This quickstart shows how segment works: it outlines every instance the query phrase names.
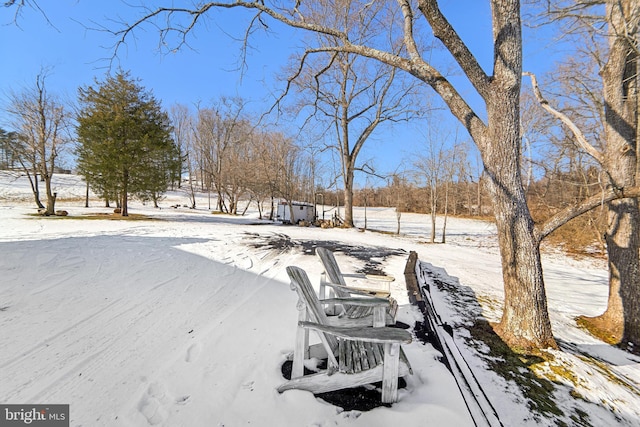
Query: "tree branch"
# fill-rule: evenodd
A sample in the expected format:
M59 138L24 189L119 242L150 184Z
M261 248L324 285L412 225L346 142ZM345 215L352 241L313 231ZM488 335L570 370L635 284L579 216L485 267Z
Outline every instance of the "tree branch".
M640 197L640 187L632 187L630 188L609 188L601 193L590 197L573 206L570 206L559 212L543 223L535 227L534 234L537 241L540 242L551 233L572 219L589 211L603 204L617 199L630 198L636 198Z
M410 4L408 0L398 0L403 14L403 21L404 43L410 58L413 60L417 60L421 57L417 47L413 33L413 26L414 18L412 9Z
M544 98L539 88L536 76L530 72L523 72L523 75L530 77L535 97L543 108L544 109L558 119L570 129L576 139L577 144L599 163L600 165L604 167L604 159L603 154L587 141L586 137L570 118L563 113L550 106L549 102Z
M39 12L43 17L49 25L57 31L60 32L53 24L49 19L46 13L40 6L36 0L5 0L2 6L8 8L15 7L13 22L19 29L20 27L18 21L18 19L22 13L22 12L25 7L29 7Z
M403 26L405 45L409 53L409 58L403 57L396 53L372 48L367 46L353 43L346 32L310 21L309 17L296 19L295 16L300 16L300 10L291 12L291 17L279 12L274 8L267 6L261 1L208 2L197 8L190 9L182 8L160 8L150 11L133 23L120 30L111 32L118 37L115 47L114 58L118 50L137 27L162 15L184 14L190 16L189 22L182 26L164 29L164 34L161 30L161 38L166 37L168 31L181 33L182 41L179 46L184 44L187 36L193 29L195 24L202 15L214 8L230 9L237 8L257 11L258 14L266 15L291 27L329 36L335 41L335 45L306 50L305 54L323 52L341 52L352 53L379 61L388 65L399 68L431 86L444 101L457 119L461 122L476 141L482 140L481 136L486 130L486 126L451 83L435 68L421 57L413 39L411 4L403 0L399 0L403 10L404 22ZM489 79L464 44L454 32L456 41L452 46L448 46L458 61L463 62L466 57L471 63L461 65L481 94L488 90ZM434 8L439 14L435 1L421 0L421 4ZM440 13L441 20L439 24L446 30L452 28Z
M124 29L117 31L110 31L119 38L115 48L116 55L119 47L124 44L127 38L132 32L136 28L158 16L165 15L170 16L176 14L190 15L191 19L188 24L177 28L166 28L164 32L174 31L182 34L183 44L186 37L193 29L198 20L211 9L216 8L232 9L236 8L256 10L259 15L263 13L289 26L310 31L329 35L344 41L348 41L348 36L346 33L317 24L300 20L291 19L269 7L265 6L263 2L259 1L252 2L240 1L235 1L231 3L219 2L210 2L203 4L200 8L161 7L150 11L131 24L126 24Z
M466 45L442 13L437 4L437 0L419 0L418 7L431 26L435 37L439 39L447 48L481 96L486 100L490 80Z

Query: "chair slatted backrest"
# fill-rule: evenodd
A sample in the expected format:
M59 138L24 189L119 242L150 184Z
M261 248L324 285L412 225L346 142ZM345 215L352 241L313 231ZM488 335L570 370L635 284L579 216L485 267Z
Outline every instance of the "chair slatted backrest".
M343 286L347 286L341 271L333 253L329 249L322 247L317 247L316 252L320 259L324 267L326 273L330 282L339 285Z
M301 268L293 266L288 266L286 270L293 285L301 301L306 307L310 321L322 325L329 325L328 319L311 283L306 272ZM338 347L338 341L334 336L327 334L322 334L326 340L326 342L330 348L332 354Z

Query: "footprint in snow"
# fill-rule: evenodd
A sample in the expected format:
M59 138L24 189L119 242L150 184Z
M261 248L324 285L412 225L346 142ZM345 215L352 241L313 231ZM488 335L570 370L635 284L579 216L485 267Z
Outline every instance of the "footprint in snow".
M185 395L187 396L182 396L176 399L175 403L179 405L183 405L187 404L190 397L189 395Z
M200 354L201 350L201 344L199 343L195 343L191 345L190 345L186 352L185 361L188 362L192 362L196 361Z
M149 425L157 425L163 422L168 417L168 412L163 402L166 400L167 393L165 387L159 383L155 382L150 384L140 400L138 405L138 409L142 415L146 418Z

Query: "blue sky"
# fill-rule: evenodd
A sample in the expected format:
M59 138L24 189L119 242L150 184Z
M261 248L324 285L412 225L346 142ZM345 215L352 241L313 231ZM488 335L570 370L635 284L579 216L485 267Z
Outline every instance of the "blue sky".
M217 20L225 23L226 29L210 21L197 28L189 40L192 48L185 48L174 54L159 54L158 49L159 35L150 28L135 33L118 51L117 57L112 60L116 38L110 33L94 30L100 26L118 28L117 20L130 21L139 15L140 11L117 0L102 2L83 0L40 0L40 4L51 24L37 11L25 8L17 24L0 26L1 52L5 66L0 69L0 82L2 90L32 83L41 66L53 68L48 83L50 89L74 97L79 86L93 83L95 77L102 80L109 67L119 67L129 71L168 106L175 102L193 103L199 100L208 101L221 95L235 95L252 96L269 94L265 87L272 83L272 74L285 64L289 52L288 39L274 34L270 40L255 40L255 49L251 50L247 69L243 78L237 70L240 57L240 44L224 33L233 31L235 36L241 36L244 21L239 13L229 12ZM12 16L1 8L2 23L9 22Z
M0 95L4 99L9 91L32 85L42 66L52 70L46 82L49 91L75 99L78 86L92 84L95 78L102 80L109 66L128 70L159 98L167 108L174 103L193 105L198 102L207 104L224 96L240 96L251 101L257 113L270 106L275 96L282 88L275 78L299 43L297 33L281 25L273 24L271 33L254 37L244 73L238 71L241 43L231 37L241 38L246 24L246 15L238 11L216 12L198 26L188 40L190 45L173 54L158 53L159 34L150 27L138 32L121 48L113 61L115 37L109 33L92 29L100 26L117 27L116 21L130 21L140 15L140 10L118 0L102 1L78 0L40 0L39 3L51 24L37 10L25 9L15 25L11 23L13 12L0 7L0 54L4 61L0 69ZM485 68L490 71L492 57L489 1L470 0L456 1L442 1L444 11ZM372 159L378 170L387 173L397 169L420 146L425 134L422 124L401 124L393 128L386 128L374 135L361 155L362 160ZM555 52L548 39L537 38L541 35L527 30L525 52L525 68L542 74L548 67L550 54ZM473 90L460 78L452 78L463 93L472 96ZM441 118L453 128L457 124L449 115L443 113ZM468 139L466 132L461 131L462 139ZM7 127L0 115L0 126Z

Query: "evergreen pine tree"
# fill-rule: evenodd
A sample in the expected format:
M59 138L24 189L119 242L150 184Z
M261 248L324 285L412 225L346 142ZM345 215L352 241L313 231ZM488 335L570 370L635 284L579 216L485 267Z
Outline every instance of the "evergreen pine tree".
M109 76L102 82L96 82L97 87L90 86L79 89L80 111L78 115L78 168L94 191L108 202L114 198L118 201L122 216L128 216L128 199L130 195L138 197L143 200L157 200L173 181L179 178L180 164L179 151L171 136L169 118L153 95L131 78L128 72L119 71L115 76Z

